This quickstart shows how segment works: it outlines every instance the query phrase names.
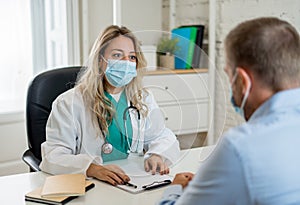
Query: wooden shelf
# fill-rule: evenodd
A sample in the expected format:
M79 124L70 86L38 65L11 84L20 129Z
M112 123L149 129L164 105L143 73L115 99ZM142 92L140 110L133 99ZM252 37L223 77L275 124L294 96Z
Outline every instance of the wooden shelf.
M183 74L200 73L207 73L208 71L208 69L206 68L198 68L196 69L167 69L169 70L162 69L158 69L154 71L147 71L146 70L145 75L158 75L175 74Z

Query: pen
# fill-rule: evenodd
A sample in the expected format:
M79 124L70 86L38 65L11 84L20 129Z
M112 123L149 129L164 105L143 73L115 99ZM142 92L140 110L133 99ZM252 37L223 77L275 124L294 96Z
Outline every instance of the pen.
M171 180L163 180L165 181L158 183L160 184L152 185L148 185L141 187L144 188L144 190L150 190L161 187L165 186L171 183Z
M128 182L125 182L125 185L132 187L136 189L137 187L138 186Z

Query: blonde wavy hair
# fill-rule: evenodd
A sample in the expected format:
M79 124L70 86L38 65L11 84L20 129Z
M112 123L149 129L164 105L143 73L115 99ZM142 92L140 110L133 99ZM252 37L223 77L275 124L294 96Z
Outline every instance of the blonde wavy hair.
M125 90L127 97L139 111L142 117L146 117L149 109L143 101L143 99L148 92L142 88L142 84L143 70L146 66L146 61L140 47L139 42L129 29L113 25L106 28L101 35L98 36L91 50L88 61L87 66L82 69L76 84L82 93L86 105L90 106L95 118L92 120L95 126L100 126L99 129L106 134L108 131L108 127L111 122L115 112L115 109L109 99L105 96L104 92L106 88L104 69L101 69L100 60L109 44L113 39L122 35L131 39L134 45L137 60L137 75L129 84L125 86Z

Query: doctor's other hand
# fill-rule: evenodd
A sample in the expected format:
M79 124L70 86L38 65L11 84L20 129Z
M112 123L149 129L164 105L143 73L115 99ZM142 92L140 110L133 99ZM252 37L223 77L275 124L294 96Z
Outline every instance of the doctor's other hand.
M145 160L144 165L144 166L146 172L152 171L150 172L154 175L157 171L158 172L162 175L164 174L168 174L169 172L169 168L168 166L159 155L153 154L149 157L149 158Z
M174 178L172 183L173 185L177 184L182 185L182 186L184 189L193 178L194 176L194 174L189 172L183 172L185 173L180 173L176 174L175 178Z
M88 177L93 177L99 179L99 180L107 182L113 185L123 184L126 182L130 181L130 179L121 168L115 165L101 165L91 164L87 170L86 173Z

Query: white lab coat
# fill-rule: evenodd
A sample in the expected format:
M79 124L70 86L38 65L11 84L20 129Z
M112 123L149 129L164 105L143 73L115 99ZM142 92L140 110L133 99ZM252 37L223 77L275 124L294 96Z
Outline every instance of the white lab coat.
M91 163L99 164L103 163L101 155L101 148L104 142L98 127L93 126L92 119L92 114L89 106L85 105L81 94L77 88L73 88L62 94L53 102L52 109L46 127L46 141L41 145L42 157L42 161L40 165L41 170L51 174L80 173L86 174L86 171ZM140 135L139 152L143 149L147 151L144 157L146 158L153 154L157 154L163 157L169 165L174 163L179 157L179 144L175 136L172 131L165 127L164 120L160 110L151 93L145 94L145 103L147 104L149 112L146 118L141 117L140 126ZM137 119L136 111L130 108L130 115L133 132L132 147L136 147L136 139L138 138Z

